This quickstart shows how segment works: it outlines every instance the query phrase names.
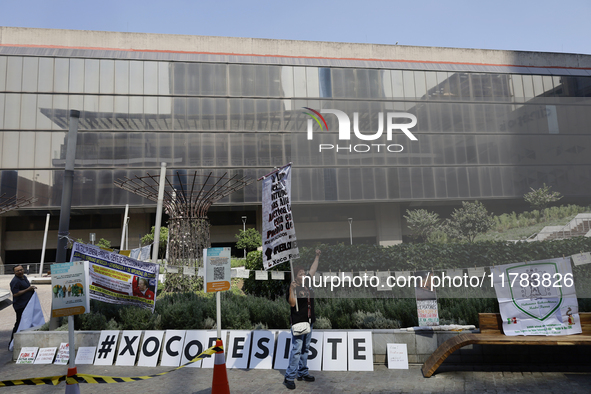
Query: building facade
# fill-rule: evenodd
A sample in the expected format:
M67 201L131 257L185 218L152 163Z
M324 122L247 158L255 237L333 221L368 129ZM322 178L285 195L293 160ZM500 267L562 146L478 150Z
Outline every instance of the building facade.
M491 209L508 210L521 208L523 194L546 183L565 196L565 201L588 204L591 191L591 56L583 55L232 38L9 28L0 27L0 194L38 197L36 204L0 217L0 256L5 263L39 262L46 213L52 213L48 249L56 248L69 109L81 110L70 237L87 240L91 231L119 246L123 207L131 205L130 247L153 225L155 204L115 187L114 180L158 172L160 163L166 161L170 174L185 176L192 173L239 174L258 178L279 166L293 162L292 203L300 243L349 241L350 230L355 241L388 245L401 242L406 231L402 216L407 208L420 207L446 212L464 200L482 200ZM247 227L261 228L261 184L257 182L217 203L210 212L213 245L230 245L242 225L241 216L247 216Z

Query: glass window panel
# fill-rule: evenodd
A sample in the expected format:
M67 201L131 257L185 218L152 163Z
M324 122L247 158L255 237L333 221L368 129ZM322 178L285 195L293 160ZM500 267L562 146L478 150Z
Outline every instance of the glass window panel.
M40 92L52 92L53 90L54 58L39 58L39 76L37 90Z
M84 59L70 59L69 86L69 92L74 93L84 93L84 70L85 66L84 63Z
M24 57L23 62L22 90L22 91L27 92L34 92L37 90L38 76L38 66L39 60L35 57Z
M68 104L69 108L82 111L84 107L84 96L80 95L72 95L68 96ZM64 119L66 119L69 117L69 113L65 113L64 115ZM67 129L67 123L65 125Z
M180 167L189 165L188 154L189 149L188 140L188 134L184 133L178 133L173 135L174 153L174 161L175 165Z
M188 139L188 145L190 148L188 152L188 161L189 159L188 166L201 166L201 133L187 133Z
M20 128L30 130L35 129L36 123L37 101L37 96L33 94L23 94L21 104L21 111Z
M390 70L382 70L380 72L381 84L381 88L385 97L387 98L391 98L393 97L392 86L392 81L391 74Z
M242 86L242 95L247 96L252 96L256 95L255 76L256 66L248 65L242 65L242 76L241 80Z
M523 84L522 76L520 75L513 75L511 76L512 88L513 94L515 98L515 101L519 102L523 102L525 97L524 95Z
M129 143L128 141L129 133L115 133L113 136L113 153L114 165L118 167L127 167L129 164L129 157L130 159L129 150Z
M385 97L385 94L381 80L382 71L369 69L367 71L368 75L369 87L369 97L374 98L381 98Z
M524 94L525 99L527 100L531 99L535 97L535 94L533 89L533 85L532 76L530 75L522 75Z
M145 126L144 125L144 97L129 97L129 120L130 126L132 130L144 130Z
M438 84L443 99L449 99L451 94L448 77L448 73L444 72L437 72L437 76Z
M320 97L320 90L318 76L318 67L307 67L306 69L307 97L316 98Z
M19 132L2 132L3 137L2 156L0 159L3 169L12 168L17 168L19 159L19 149L16 148L19 147Z
M424 72L425 76L426 86L426 90L430 98L435 98L435 99L439 98L440 94L439 90L438 89L437 76L436 72Z
M268 66L259 65L255 66L255 96L269 96L269 71Z
M284 150L284 144L283 135L277 134L270 134L271 158L271 165L276 166L282 166L286 161L283 154Z
M425 99L425 97L427 93L426 85L425 72L421 71L414 71L415 89L415 96L420 99Z
M157 121L158 115L158 97L144 97L144 106L143 111L145 126L146 130L159 130L160 128Z
M4 115L5 101L5 97L6 95L2 93L0 93L0 125L4 126Z
M9 56L7 62L6 88L7 91L21 92L21 87L23 68L23 57L15 57Z
M143 62L139 61L129 61L129 94L144 94L144 71Z
M201 121L201 112L200 107L201 109L200 100L202 99L196 98L187 98L187 108L186 106L187 113L187 129L192 130L202 130ZM208 126L209 124L209 118L208 120Z
M187 86L186 82L187 78L187 63L172 63L171 65L172 69L173 81L172 80L173 86L173 94L187 94Z
M469 189L469 193L470 197L476 198L481 197L480 186L480 181L478 172L478 168L470 167L466 169L468 181Z
M332 90L332 97L339 98L345 98L344 70L336 68L331 70Z
M491 75L487 74L481 74L480 77L482 85L482 97L488 100L492 99L493 97L493 91L492 84Z
M434 173L433 168L422 168L421 178L422 178L424 198L428 198L431 199L435 198L435 184Z
M171 89L172 69L172 63L164 62L158 62L158 94L167 95L172 93Z
M307 84L306 79L306 68L302 67L294 67L294 83L295 97L307 97L306 88Z
M115 94L129 94L129 62L125 61L115 60Z
M185 65L186 73L184 81L186 86L186 93L190 95L199 95L206 88L201 86L200 76L203 65L196 63L190 63Z
M199 92L198 93L206 95L215 95L215 64L209 64L205 63L199 65L200 71L200 89L195 91L195 93ZM189 93L190 94L194 93L191 90Z
M158 94L158 62L145 61L144 64L144 94Z
M55 92L69 92L69 70L70 66L69 59L56 58L54 62L55 63L54 72L54 86L53 88Z
M243 106L244 128L246 130L256 130L256 121L255 104L255 100L249 99L245 99L241 101Z
M85 59L84 89L85 93L99 93L99 88L100 66L100 61L92 59Z
M396 98L403 98L405 93L404 92L403 76L402 71L398 70L392 70L391 74L392 74L393 93L393 97Z
M176 97L172 99L173 101L173 130L185 130L188 128L187 125L186 102L187 99L183 98L178 98Z
M96 126L100 129L108 130L113 128L113 124L114 96L99 96L99 112L97 118L98 125Z
M129 98L126 96L116 96L114 100L114 117L113 124L115 130L126 130L130 129L129 120Z
M215 111L216 115L215 128L218 130L227 130L227 118L228 104L227 99L217 98L219 99L215 99Z
M67 95L53 95L53 119L52 130L58 130L67 129L68 127L67 118L69 102Z
M172 113L171 115L172 107L172 97L158 97L158 126L160 130L172 130Z
M281 86L278 95L282 97L288 97L290 98L294 96L294 82L293 67L289 66L280 66L280 72Z
M544 76L542 77L543 83L543 87L545 92L550 92L552 93L547 95L551 96L554 96L554 91L553 93L554 88L553 84L553 80L552 76Z
M223 64L215 64L214 67L215 82L214 89L214 95L224 95L224 96L228 94L227 81L227 65Z
M533 75L532 77L534 90L534 97L542 96L545 92L543 84L542 76L537 75Z
M201 128L204 130L215 130L215 99L203 98L201 101L202 108L201 119Z
M144 149L144 137L145 133L129 133L129 152L128 150L129 158L129 162L130 166L137 166L150 165L153 163L145 163L144 158L145 158Z
M447 187L445 175L446 169L437 166L434 170L434 176L435 196L438 198L447 198Z
M233 134L229 142L230 146L230 158L231 160L230 165L232 166L241 167L245 165L244 161L243 152L244 154L243 147L243 134Z
M468 197L470 196L469 187L469 181L467 173L467 168L465 167L458 167L456 169L458 184L458 189L459 197Z
M270 124L269 119L268 104L268 100L256 100L256 118L257 122L256 131L269 131Z
M230 116L230 130L236 131L243 130L244 126L244 120L242 114L242 101L239 99L230 99L229 102L230 110L229 108Z
M65 159L66 151L65 143L67 135L67 132L51 132L51 138L52 142L51 145L52 165L54 160ZM65 162L61 166L61 167L65 167Z
M7 129L18 129L20 120L21 100L21 94L7 94L5 100L5 105L4 128Z
M35 132L21 132L19 137L18 152L19 150L18 161L18 168L34 168L35 144Z
M243 95L242 88L241 76L242 70L242 65L230 64L229 67L229 94L232 96L239 96Z
M114 93L115 77L115 62L112 60L100 60L100 93Z
M4 91L6 88L6 81L7 61L7 57L3 56L0 56L0 91Z
M229 149L228 145L229 141L229 137L228 134L223 133L216 133L215 136L216 163L216 165L224 167L228 166L229 160Z
M211 167L215 166L215 135L212 133L207 133L202 135L202 144L201 148L202 154L202 159L203 165L207 167Z
M402 71L403 79L403 81L404 97L408 99L414 99L416 96L415 92L414 79L414 72L412 71Z
M159 143L158 136L160 135L156 133L142 133L144 140L144 156L144 165L149 166L156 166L160 165L161 161L158 155Z
M368 70L364 69L357 69L355 75L356 73L356 85L357 97L362 98L369 98L370 96L369 78L368 74Z

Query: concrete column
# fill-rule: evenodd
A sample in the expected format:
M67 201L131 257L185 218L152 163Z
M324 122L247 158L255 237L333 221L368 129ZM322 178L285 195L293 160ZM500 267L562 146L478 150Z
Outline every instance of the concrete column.
M396 203L376 203L375 205L376 229L378 244L382 246L389 246L402 243L402 225L401 227L402 220L400 212L400 204Z

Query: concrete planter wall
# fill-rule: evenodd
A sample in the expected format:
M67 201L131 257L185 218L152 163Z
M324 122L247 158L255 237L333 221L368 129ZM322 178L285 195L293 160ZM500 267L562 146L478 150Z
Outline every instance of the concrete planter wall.
M409 363L421 364L436 350L439 345L448 339L461 333L460 332L440 331L410 331L398 329L392 330L372 330L374 363L386 364L387 343L402 343L407 345ZM17 360L19 352L22 347L57 347L64 342L68 342L68 331L25 331L15 334L15 345L13 353L13 360ZM77 331L75 335L75 347L88 346L96 346L100 337L100 331ZM474 352L470 345L453 354L447 359L453 362L460 362L462 354ZM337 331L353 331L351 330L333 330ZM319 331L334 331L332 330L315 330Z

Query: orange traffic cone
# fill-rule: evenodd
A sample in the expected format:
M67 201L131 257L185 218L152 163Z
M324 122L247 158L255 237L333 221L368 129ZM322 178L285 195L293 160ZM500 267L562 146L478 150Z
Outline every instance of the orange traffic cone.
M226 368L225 362L225 358L223 348L223 343L221 339L217 339L216 345L219 349L215 355L212 388L212 394L230 394L230 392Z

